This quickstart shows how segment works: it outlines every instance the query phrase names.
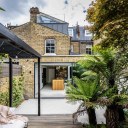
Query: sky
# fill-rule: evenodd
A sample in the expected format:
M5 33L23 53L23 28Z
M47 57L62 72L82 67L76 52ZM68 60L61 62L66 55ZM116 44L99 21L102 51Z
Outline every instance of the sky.
M90 4L92 0L0 0L0 7L4 8L7 11L1 11L0 14L0 23L4 24L5 26L7 23L11 23L11 25L20 25L30 21L30 16L29 11L31 7L38 7L40 12L42 12L50 15L59 19L64 20L69 23L69 26L74 26L78 23L80 26L87 25L88 23L86 20L86 10L88 9L89 5Z

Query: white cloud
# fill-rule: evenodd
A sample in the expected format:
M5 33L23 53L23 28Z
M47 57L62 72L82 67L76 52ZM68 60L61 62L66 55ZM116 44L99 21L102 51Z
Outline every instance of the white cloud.
M83 25L87 24L87 21L85 21L86 15L86 13L82 12L88 8L91 1L92 0L67 0L68 2L68 4L65 4L65 0L19 0L9 0L9 3L8 0L2 0L4 1L0 1L0 5L7 10L5 12L1 12L0 15L1 18L0 21L1 22L4 24L10 23L14 25L19 24L17 25L22 24L29 21L29 9L32 7L39 7L40 11L42 12L50 15L60 19L68 22L70 26L75 25L78 21L79 25Z

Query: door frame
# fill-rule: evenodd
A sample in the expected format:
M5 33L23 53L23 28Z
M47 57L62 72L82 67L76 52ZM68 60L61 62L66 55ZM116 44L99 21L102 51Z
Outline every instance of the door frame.
M40 62L40 66L42 69L42 66L54 66L52 65L57 66L66 66L73 67L73 66L75 62ZM36 61L34 64L34 97L35 99L36 91L35 93L36 89L36 83L35 79L36 75L35 77L36 73L35 69L37 68L38 64ZM72 74L68 72L68 74L69 76L70 75ZM68 76L68 80L70 78L72 77L70 76L71 77ZM42 76L43 75L39 76L42 77ZM68 67L68 69L69 69L69 68ZM42 72L41 73L42 75ZM42 79L41 80L42 82ZM72 79L72 81L73 81L73 80Z

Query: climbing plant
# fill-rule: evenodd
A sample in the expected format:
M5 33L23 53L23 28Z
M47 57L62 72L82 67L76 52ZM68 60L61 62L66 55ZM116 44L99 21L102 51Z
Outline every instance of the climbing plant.
M13 79L13 106L15 107L19 105L23 100L23 92L24 86L23 85L24 81L24 77L21 75L22 76L18 76ZM8 105L9 101L9 94L6 90L6 92L1 92L0 95L0 104L4 105Z

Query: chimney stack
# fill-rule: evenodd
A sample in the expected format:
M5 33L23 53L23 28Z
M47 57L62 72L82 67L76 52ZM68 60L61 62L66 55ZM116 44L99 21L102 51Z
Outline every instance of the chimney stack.
M37 14L40 14L38 7L33 7L31 8L30 9L30 22L32 22L36 23L37 21Z

